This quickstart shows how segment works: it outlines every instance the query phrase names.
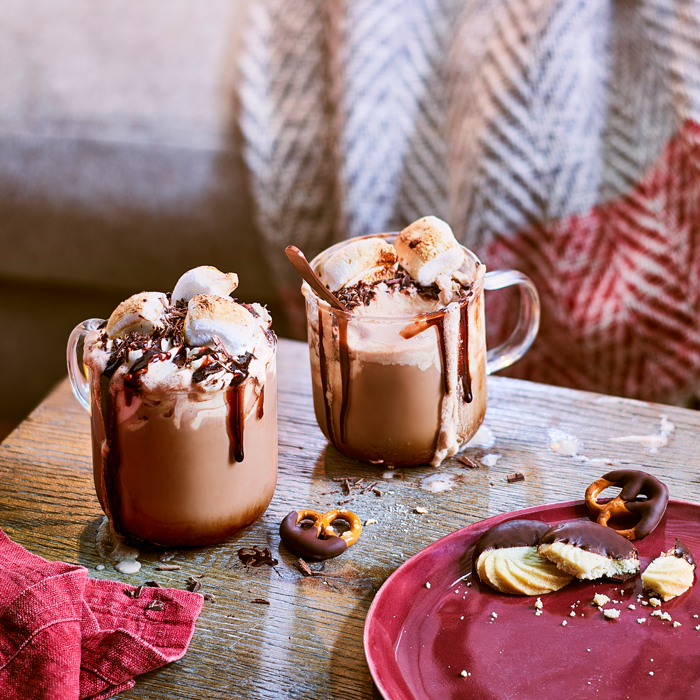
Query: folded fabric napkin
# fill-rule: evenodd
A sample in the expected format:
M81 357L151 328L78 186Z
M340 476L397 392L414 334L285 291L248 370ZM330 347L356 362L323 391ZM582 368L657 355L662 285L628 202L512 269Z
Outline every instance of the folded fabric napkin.
M0 698L11 700L76 700L81 697L96 700L108 698L134 685L134 677L180 658L184 655L194 632L194 625L203 605L203 596L188 591L163 588L143 588L137 597L135 587L117 582L89 578L85 568L61 562L51 562L32 554L11 540L0 529Z

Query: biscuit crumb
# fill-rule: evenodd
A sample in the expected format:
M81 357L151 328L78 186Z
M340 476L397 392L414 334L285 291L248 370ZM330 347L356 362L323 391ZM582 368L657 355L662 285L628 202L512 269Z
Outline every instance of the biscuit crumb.
M576 617L576 615L575 611L572 610L569 615L571 617Z
M421 506L418 506L414 508L414 512L418 514L424 514L428 513L428 510L425 508Z
M603 611L604 616L609 619L615 619L619 617L620 615L620 611L616 609L612 608L611 609L607 609Z
M534 602L534 606L537 610L541 610L543 608L543 604L540 597L539 596L536 600L535 604Z
M700 625L697 625L695 628L696 631L700 631Z
M678 621L674 621L673 623L673 627L680 627L682 623L681 623Z
M430 582L426 582L425 584L425 588L430 589L431 585Z
M649 675L652 676L654 675L654 672L653 671L649 671Z
M468 676L468 672L466 670L462 670L460 674L462 677L466 677Z
M378 521L375 519L369 519L365 521L364 525L366 526L374 524L378 524Z
M537 611L536 609L535 616L541 616L542 612L539 608Z
M563 625L561 626L567 626L567 620L563 620L561 624Z
M651 598L650 597L649 602L652 607L658 607L662 604L661 603L660 599L656 598Z
M496 612L492 612L491 615L492 618L495 619L498 617L498 616Z
M629 604L628 607L629 610L635 610L636 608L637 607L633 604Z
M649 605L648 601L641 601L641 603L643 606L647 606Z
M637 623L639 624L643 624L646 620L646 618L644 617L640 618L637 618Z
M610 602L610 598L603 594L597 593L593 599L593 604L600 607Z

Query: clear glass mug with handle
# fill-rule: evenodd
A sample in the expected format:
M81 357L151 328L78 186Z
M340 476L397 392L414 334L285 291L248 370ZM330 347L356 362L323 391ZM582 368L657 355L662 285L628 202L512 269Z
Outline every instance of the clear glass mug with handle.
M90 348L95 344L105 323L102 319L90 319L76 326L67 343L67 365L71 386L78 401L90 413L94 480L97 496L116 533L163 546L196 546L220 541L254 522L268 507L277 483L276 343L265 366L262 387L249 376L237 385L208 392L167 388L149 390L117 380L91 358Z
M308 284L301 285L306 304L315 414L320 428L328 440L342 453L357 460L388 466L408 466L430 463L436 465L456 452L472 438L484 419L487 405L487 375L511 365L524 354L533 342L539 328L540 306L537 290L529 278L515 270L488 271L473 252L463 248L474 273L469 297L431 312L398 317L367 316L337 310L318 297ZM517 285L521 289L518 320L510 337L496 348L486 349L483 290L500 289ZM310 264L318 274L327 259L353 239L335 245L314 258ZM378 234L389 242L393 242L396 234Z

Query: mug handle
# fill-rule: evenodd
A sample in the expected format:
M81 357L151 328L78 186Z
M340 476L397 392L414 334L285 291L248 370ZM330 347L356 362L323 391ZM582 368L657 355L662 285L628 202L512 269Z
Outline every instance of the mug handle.
M515 285L520 285L520 309L517 324L512 334L504 343L486 352L486 373L491 374L511 365L523 356L533 342L538 332L540 321L540 305L538 292L534 284L526 275L514 270L498 270L486 272L484 286L484 290L496 290Z
M67 348L67 366L69 379L74 395L83 407L90 413L90 397L88 376L83 360L84 338L87 333L96 329L105 322L101 319L93 318L80 323L72 332L69 338Z

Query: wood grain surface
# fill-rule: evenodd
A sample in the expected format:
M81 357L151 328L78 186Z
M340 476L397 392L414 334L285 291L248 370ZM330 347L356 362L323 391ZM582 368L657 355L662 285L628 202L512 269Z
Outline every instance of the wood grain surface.
M164 586L185 588L188 576L202 576L202 592L215 594L216 602L206 602L188 653L182 660L138 678L135 688L118 696L125 699L260 698L281 699L376 698L362 648L363 621L374 595L391 572L422 548L454 530L489 516L533 505L582 498L587 484L611 469L615 460L651 472L668 484L672 498L700 501L700 414L692 411L496 377L489 378L489 406L485 423L496 439L491 449L469 448L464 452L479 466L473 469L452 458L439 468L415 467L388 472L347 459L326 443L313 416L307 347L302 343L282 340L279 347L279 478L276 493L266 514L250 528L218 546L176 551L173 561L183 568L174 572L157 571L159 552L142 552L142 571L130 576L117 573L110 564L101 572L94 539L103 515L93 490L88 417L73 397L66 379L0 446L0 526L13 539L40 556L87 566L92 576L138 585L153 578ZM359 542L338 558L310 566L318 575L304 576L296 559L279 544L278 524L290 510L299 508L330 509L346 497L337 478L363 479L361 488L376 481L379 493L353 488L348 506L364 521L377 520L365 527ZM238 558L237 549L254 545L269 546L279 562L276 567L245 567ZM674 425L667 442L655 454L638 441L618 442L615 438L659 434L663 415ZM547 430L556 428L579 439L582 446L576 458L551 450ZM453 488L438 493L423 489L422 479L437 473L444 475ZM484 466L478 459L489 453L502 455L493 467ZM526 480L509 484L506 476L521 471ZM251 602L259 597L269 601L269 605Z

